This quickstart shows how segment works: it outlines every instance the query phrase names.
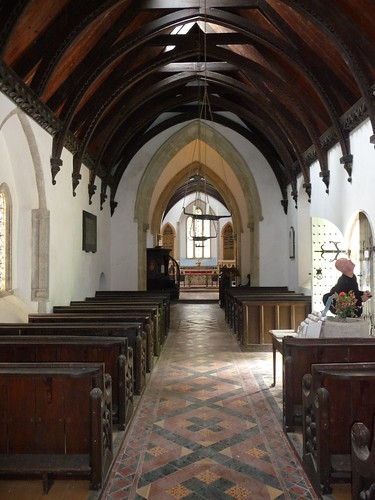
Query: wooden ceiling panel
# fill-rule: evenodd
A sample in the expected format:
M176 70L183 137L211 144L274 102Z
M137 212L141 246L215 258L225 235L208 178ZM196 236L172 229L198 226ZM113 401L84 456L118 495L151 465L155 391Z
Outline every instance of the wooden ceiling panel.
M282 197L286 197L286 186L295 187L297 175L303 175L304 185L309 186L309 166L315 159L319 161L323 179L327 182L327 149L339 142L344 160L350 162L348 133L367 117L375 125L373 90L375 82L375 3L371 0L261 0L206 0L204 9L200 0L70 0L26 0L17 3L5 0L0 6L0 14L6 21L0 27L2 89L31 115L41 105L44 111L34 113L34 118L53 134L52 165L59 164L63 147L69 147L74 155L73 191L79 181L79 172L83 164L91 170L90 183L100 176L104 192L108 189L113 207L118 184L126 167L139 148L161 131L196 118L203 101L204 89L208 92L214 120L224 124L254 143L268 159L280 186ZM30 107L33 98L41 102Z
M16 64L18 60L32 45L36 43L38 39L45 30L56 21L62 11L70 2L70 0L35 0L32 2L28 2L22 13L15 21L3 58L6 63L11 67Z

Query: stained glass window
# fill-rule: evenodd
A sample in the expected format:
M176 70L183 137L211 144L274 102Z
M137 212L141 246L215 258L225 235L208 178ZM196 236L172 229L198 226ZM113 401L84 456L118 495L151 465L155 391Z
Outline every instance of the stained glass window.
M7 218L6 209L6 201L4 193L0 191L0 290L2 291L6 289L6 233L7 227L6 225L7 221L6 216Z

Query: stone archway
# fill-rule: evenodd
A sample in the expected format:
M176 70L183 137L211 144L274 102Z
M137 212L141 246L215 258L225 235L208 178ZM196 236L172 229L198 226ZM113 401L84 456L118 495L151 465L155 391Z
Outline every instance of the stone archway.
M156 225L156 216L150 213L150 205L155 186L155 179L159 179L167 165L182 148L197 139L199 127L205 129L203 136L206 143L216 151L230 167L239 182L246 205L246 213L237 213L237 220L233 217L234 225L238 231L236 235L237 261L240 265L243 256L241 252L241 237L240 230L244 229L250 232L249 241L249 259L253 285L259 284L259 223L262 219L261 207L259 195L255 181L244 159L226 137L210 126L194 121L180 129L161 145L150 161L139 184L135 206L134 218L138 225L138 281L140 289L144 289L146 285L146 258L147 232L151 227L151 231L159 232L160 217ZM158 204L158 211L162 213L165 207L165 201ZM181 175L180 171L176 176ZM233 200L236 197L232 194Z
M31 300L38 302L38 312L46 312L46 304L49 299L49 259L50 215L47 206L45 184L42 162L36 137L28 117L19 109L16 109L8 114L0 125L0 128L4 127L6 123L14 117L18 119L20 124L28 146L35 177L38 203L38 208L32 209L32 237L31 270Z

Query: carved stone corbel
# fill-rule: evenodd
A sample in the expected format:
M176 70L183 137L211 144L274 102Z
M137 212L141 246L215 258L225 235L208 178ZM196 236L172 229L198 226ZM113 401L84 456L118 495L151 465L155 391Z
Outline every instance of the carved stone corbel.
M308 202L311 203L311 197L312 187L310 181L309 183L305 183L304 182L303 187L308 196Z
M76 189L78 186L81 179L81 174L73 171L72 176L72 187L73 195L75 198L76 194Z
M294 199L295 205L296 210L298 207L298 202L297 204L298 196L297 189L295 188L293 188L291 194L293 201Z
M118 204L116 201L112 200L111 200L110 204L111 212L111 216L113 216L115 210Z
M95 184L91 183L88 184L89 202L90 206L92 203L92 198L95 193L97 186Z
M282 199L281 202L282 207L283 205L284 213L287 214L288 206L288 200L286 199Z
M329 194L329 189L330 175L330 171L328 170L324 170L319 173L319 175L322 179L324 183L326 186L326 193Z
M107 194L105 192L101 192L100 197L100 210L103 210L103 206L107 198Z
M59 158L55 157L51 157L50 160L51 169L52 179L52 184L55 185L56 183L55 177L60 170L61 165L62 167L63 161Z
M352 183L352 171L353 155L351 154L346 154L348 155L343 155L340 159L340 164L343 164L346 171L347 171L348 175L348 182Z

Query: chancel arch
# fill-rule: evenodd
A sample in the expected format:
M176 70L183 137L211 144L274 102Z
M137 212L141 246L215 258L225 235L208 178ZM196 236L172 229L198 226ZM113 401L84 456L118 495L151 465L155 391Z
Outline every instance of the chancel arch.
M197 140L199 121L194 121L179 130L163 143L150 161L140 182L136 200L134 217L138 225L138 275L140 288L145 288L146 284L146 252L147 232L149 228L156 245L163 214L172 194L182 185L190 170L191 165L186 163L175 167L169 178L165 177L161 180L164 171L183 148ZM208 181L215 186L232 212L232 217L238 252L237 259L238 267L241 267L241 261L244 257L241 253L241 232L250 231L250 247L246 251L246 264L251 270L254 284L259 281L259 223L262 219L262 213L259 195L255 181L244 159L232 144L224 136L211 126L200 124L200 130L205 129L201 136L205 138L206 144L227 164L238 186L238 191L234 192L225 180L216 173L218 166L206 165L205 174ZM243 208L239 206L238 199L243 200Z

